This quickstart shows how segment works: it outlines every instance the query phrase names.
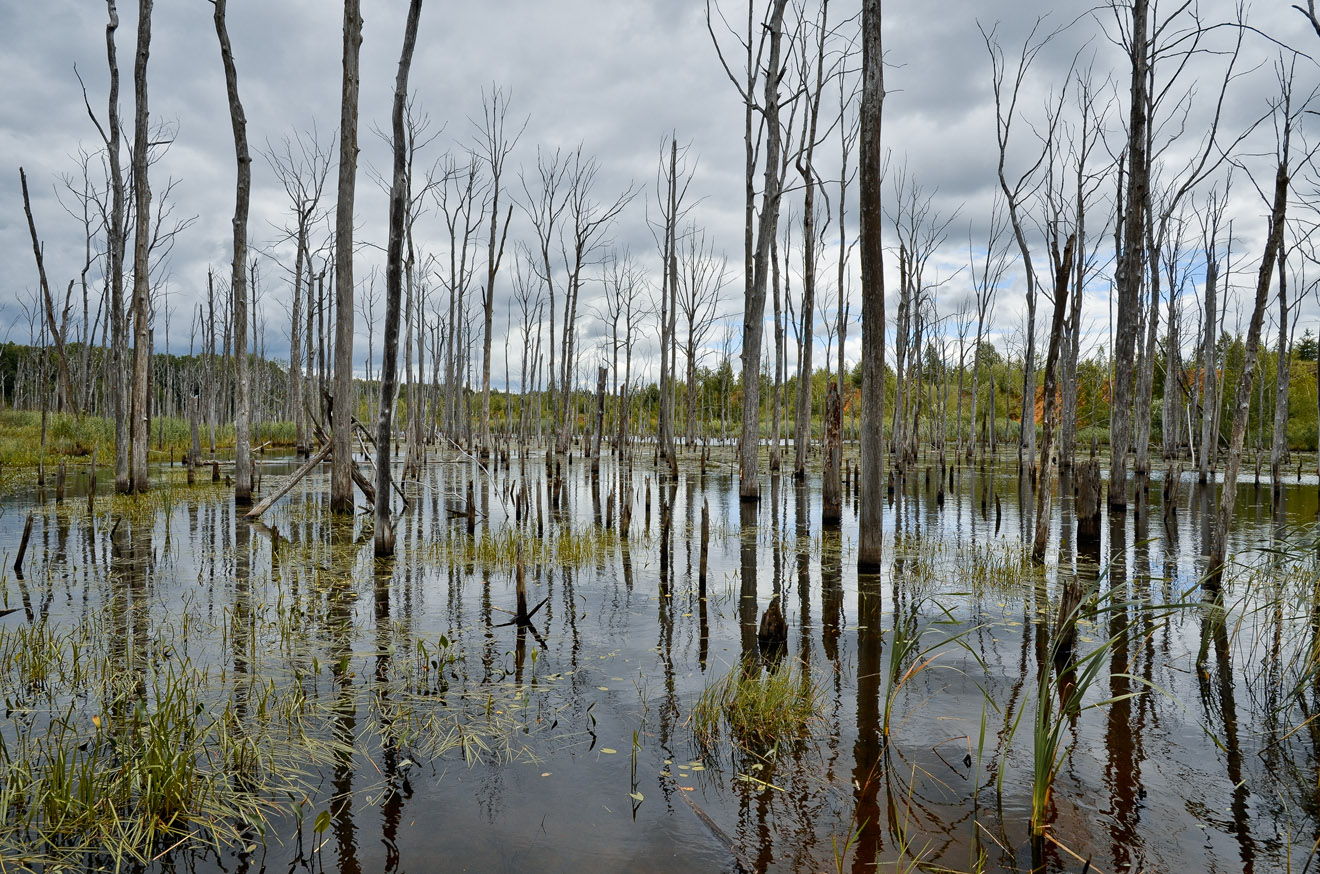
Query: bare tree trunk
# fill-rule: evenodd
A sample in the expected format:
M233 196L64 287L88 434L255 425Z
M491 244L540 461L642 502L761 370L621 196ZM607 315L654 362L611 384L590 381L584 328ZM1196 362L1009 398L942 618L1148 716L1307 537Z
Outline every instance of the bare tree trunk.
M1061 257L1058 251L1057 237L1053 242L1055 275L1055 289L1054 310L1044 376L1043 422L1042 437L1040 442L1039 473L1036 492L1035 527L1032 555L1034 561L1043 563L1051 522L1051 500L1053 489L1053 468L1051 461L1056 415L1055 395L1057 387L1058 360L1061 346L1065 341L1063 335L1064 318L1068 308L1068 294L1074 258L1075 236L1069 236Z
M334 385L331 427L332 437L332 460L330 501L333 512L349 514L353 512L352 447L353 385L352 362L354 329L353 244L354 199L358 149L357 142L359 67L362 22L359 0L344 0L343 67L335 241L335 294Z
M759 500L759 430L761 341L764 328L763 324L770 242L777 229L780 193L780 162L781 134L779 117L780 95L780 55L784 13L788 0L774 0L767 26L769 45L762 110L765 122L766 148L763 190L751 279L745 294L742 358L743 392L742 427L740 447L740 499L750 501Z
M1270 472L1273 491L1278 492L1282 487L1282 467L1287 451L1287 427L1289 407L1290 356L1286 261L1286 251L1281 245L1278 257L1278 283L1279 319L1275 393L1275 404L1270 462Z
M1207 483L1212 465L1218 437L1217 416L1219 405L1216 331L1217 325L1216 315L1218 274L1218 255L1216 249L1216 224L1212 215L1205 236L1205 255L1206 259L1203 298L1203 334L1200 355L1201 395L1201 438L1198 471L1198 482Z
M1131 64L1131 82L1127 158L1128 173L1123 220L1123 237L1116 270L1117 312L1114 346L1115 372L1112 394L1110 479L1108 501L1112 509L1125 509L1127 505L1127 455L1132 443L1133 399L1133 366L1138 327L1143 256L1145 249L1145 211L1149 181L1149 164L1147 156L1148 99L1148 20L1149 0L1132 0L1128 52Z
M149 436L148 429L149 404L148 387L150 356L149 331L149 307L150 285L149 265L151 196L148 177L149 151L147 72L151 34L152 0L139 0L139 15L134 75L135 99L134 147L132 157L132 167L135 204L134 277L132 309L133 313L134 349L132 382L130 478L132 491L140 493L148 489L147 453Z
M1236 487L1258 359L1259 342L1273 269L1282 245L1290 178L1288 165L1292 118L1291 111L1291 81L1284 82L1283 112L1281 140L1267 240L1259 271L1255 298L1245 343L1243 367L1237 383L1230 442L1212 538L1208 566L1208 585L1217 589L1226 557L1227 537L1236 497Z
M110 289L110 333L111 339L109 383L111 391L111 404L115 435L115 488L118 493L127 493L131 486L129 473L130 439L129 433L127 368L127 343L124 307L124 276L123 265L126 249L126 232L125 228L126 196L120 155L121 129L119 110L119 73L115 35L119 22L115 0L107 0L108 16L106 39L109 85L107 124L102 134L106 144L110 194L110 210L106 220L106 247L107 271Z
M239 506L250 505L252 498L252 477L249 428L250 405L246 334L248 302L245 265L246 261L246 241L251 181L251 159L247 144L245 115L238 92L236 72L225 19L227 0L214 0L214 21L220 47L235 145L237 168L236 199L233 221L232 288L237 391L235 418L235 503Z
M308 453L306 419L303 400L302 357L301 345L303 293L302 289L303 267L306 257L306 236L301 230L298 236L290 330L290 409L295 425L296 454L303 459Z
M841 518L842 492L840 479L841 457L842 452L840 428L841 420L839 386L831 380L827 392L825 408L825 455L823 467L822 498L822 525L837 525Z
M407 159L408 149L404 121L410 67L416 42L422 0L411 0L409 7L397 76L392 115L393 153L393 172L389 206L389 235L387 247L385 319L378 416L374 521L374 551L377 556L393 556L395 547L395 537L390 516L392 420L397 392L398 352L403 283L403 247L408 196Z
M490 391L491 351L495 280L501 263L512 211L511 204L505 212L503 230L499 231L499 202L504 162L517 141L518 134L511 141L504 135L504 121L507 105L500 90L496 89L485 107L480 147L491 171L491 204L487 259L487 275L483 295L483 334L480 454L482 458L488 457L491 449L490 422Z
M881 21L881 0L863 0L862 19L862 43L863 47L859 158L860 174L860 236L862 277L862 348L861 503L859 524L858 569L878 569L881 562L883 501L884 497L883 472L884 363L885 333L881 185L882 179L881 128L884 91Z
M795 415L795 452L794 475L797 479L805 478L811 415L813 326L815 307L816 266L816 175L813 161L821 99L824 83L825 36L827 32L828 0L822 0L817 30L817 43L815 57L815 79L795 163L804 185L803 218L803 292L800 311L801 327L799 337L797 409ZM804 73L808 60L803 52ZM804 88L809 77L802 75Z
M42 294L43 308L50 332L54 341L62 380L66 397L76 417L81 418L81 412L74 392L65 349L63 332L57 324L55 317L55 306L46 275L42 250L31 209L25 173L20 166L20 177L24 208L33 246Z

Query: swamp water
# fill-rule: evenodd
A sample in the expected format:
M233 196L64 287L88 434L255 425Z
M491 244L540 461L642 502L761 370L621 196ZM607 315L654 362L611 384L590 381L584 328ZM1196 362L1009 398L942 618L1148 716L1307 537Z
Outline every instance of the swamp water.
M729 456L702 470L692 457L668 486L640 461L633 470L631 536L620 536L619 470L608 457L596 482L581 458L566 467L558 507L552 509L544 467L534 461L484 472L462 458L432 459L397 530L397 559L375 560L368 516L336 521L324 509L326 474L310 477L255 524L235 516L231 491L162 470L147 498L98 497L90 511L76 477L63 504L18 488L0 506L0 540L13 552L29 511L35 520L22 578L6 569L0 623L0 868L223 871L1030 871L1311 871L1320 815L1316 579L1316 482L1286 485L1278 502L1267 487L1241 486L1230 551L1238 561L1215 599L1199 586L1214 491L1186 483L1174 513L1166 513L1154 483L1149 512L1106 517L1100 543L1079 546L1066 480L1044 569L1027 561L1030 499L1010 465L957 467L945 484L919 464L886 508L886 565L878 575L856 573L856 496L847 490L842 529L821 530L819 482L765 476L759 505L741 505ZM718 711L699 736L693 715L703 692L736 672L755 678L794 669L813 714L802 729L768 741L732 727ZM1051 639L1065 582L1084 584L1071 675L1053 672ZM761 667L756 623L776 596L788 625L787 653ZM517 549L522 548L534 627L511 625ZM711 531L706 599L698 593L701 506L708 505ZM461 514L469 481L475 482L476 535ZM265 460L266 492L293 465ZM1044 830L1032 838L1033 794Z

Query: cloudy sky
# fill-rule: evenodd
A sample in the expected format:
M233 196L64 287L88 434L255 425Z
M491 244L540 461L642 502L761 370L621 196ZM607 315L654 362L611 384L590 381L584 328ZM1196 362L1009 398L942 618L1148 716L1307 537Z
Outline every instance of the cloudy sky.
M734 324L741 317L743 166L741 103L712 46L702 0L506 0L458 4L427 0L411 80L418 108L440 133L418 161L428 165L448 151L461 155L471 144L484 93L498 85L510 96L509 118L528 123L510 162L506 191L519 193L518 172L535 168L537 149L582 147L600 162L595 197L608 203L632 185L639 191L608 236L613 247L628 250L648 269L658 263L647 215L655 216L656 163L671 131L697 161L689 192L690 216L728 257L734 276L720 310ZM951 0L937 5L907 0L885 4L887 80L884 137L894 167L933 195L932 205L948 222L947 243L932 257L926 281L938 283L941 312L950 312L969 292L968 239L983 242L996 184L995 111L987 50L978 26L995 29L1011 62L1037 17L1052 11L1043 29L1066 27L1037 57L1024 86L1009 164L1018 167L1034 153L1048 95L1064 86L1070 69L1089 69L1109 111L1107 145L1096 150L1100 164L1120 147L1126 89L1113 12L1000 0ZM104 119L107 83L105 52L106 6L93 0L0 3L0 192L10 207L0 212L0 337L25 342L30 328L21 304L32 301L37 280L18 184L18 166L26 168L52 286L61 291L82 267L82 228L57 197L63 176L80 174L77 152L99 147L73 67L82 74L94 112ZM174 179L174 216L196 220L179 236L158 294L157 343L162 347L166 311L171 348L187 351L193 306L204 296L207 269L227 270L234 185L233 146L211 4L202 0L159 0L154 13L149 78L151 118L174 128L175 142L152 171L153 190ZM253 149L315 126L328 143L339 120L342 7L325 0L230 0L229 25ZM364 0L357 212L358 280L366 282L386 238L387 200L376 180L389 170L388 145L375 131L386 129L406 6L402 0ZM1277 87L1273 66L1281 43L1309 52L1320 44L1304 18L1285 3L1271 0L1247 9L1250 24L1221 124L1229 139L1266 114ZM290 246L280 242L289 206L265 160L255 155L250 238L262 254L260 310L268 355L287 350ZM1170 179L1204 132L1236 30L1221 27L1204 44L1220 53L1198 57L1171 93L1171 105L1186 94L1189 110L1166 123ZM1240 251L1259 251L1264 209L1244 170L1264 179L1275 135L1267 122L1240 145L1233 212ZM131 125L136 4L122 2L118 39L123 118ZM996 309L995 332L1001 343L1021 342L1021 265L1015 262ZM580 303L583 363L592 363L602 329L592 316L601 288L593 280ZM505 303L510 298L510 258L496 292L495 382L502 385ZM1107 343L1107 301L1098 285L1088 300L1092 343ZM447 247L434 208L419 222L418 243L441 257ZM841 44L856 28L857 3L830 6ZM1296 91L1304 96L1320 81L1315 64L1305 56L1298 61ZM1207 0L1200 5L1204 22L1231 21L1233 4ZM837 178L838 139L821 145L821 175ZM509 239L531 239L530 223L516 209ZM728 1L723 8L730 21L745 21L747 6ZM367 328L359 316L356 358L367 355ZM1234 282L1245 289L1253 266L1248 253ZM717 21L716 32L736 63L737 46ZM826 119L837 113L838 97L826 94ZM833 290L833 250L822 264ZM858 337L855 305L850 351ZM1098 201L1096 216L1113 208ZM99 263L90 280L99 289Z

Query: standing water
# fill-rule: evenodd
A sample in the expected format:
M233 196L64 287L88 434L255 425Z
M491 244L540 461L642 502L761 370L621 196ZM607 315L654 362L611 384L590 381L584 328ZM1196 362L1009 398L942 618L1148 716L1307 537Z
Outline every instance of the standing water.
M842 528L821 528L819 480L765 477L759 504L740 503L731 455L702 464L694 453L670 481L647 465L571 461L557 486L539 460L483 468L464 455L431 459L398 521L395 559L373 558L369 512L337 519L326 510L327 474L309 477L256 522L243 519L223 485L184 486L181 472L164 468L148 497L86 499L75 480L62 504L41 493L3 500L0 542L16 545L28 513L35 521L23 572L4 575L0 625L0 858L37 869L65 864L169 870L508 871L1048 871L1307 870L1320 832L1320 745L1315 482L1240 487L1230 549L1236 561L1217 592L1201 586L1216 489L1187 481L1167 508L1153 483L1147 509L1106 517L1098 541L1078 538L1070 482L1064 477L1045 566L1029 563L1031 488L1006 464L916 465L897 481L886 511L886 564L877 575L856 573L857 496L846 487ZM531 621L517 621L514 577L521 559ZM776 609L788 628L785 644L757 632ZM701 595L702 507L709 515L709 566ZM265 462L267 491L294 464ZM476 523L469 534L468 485Z

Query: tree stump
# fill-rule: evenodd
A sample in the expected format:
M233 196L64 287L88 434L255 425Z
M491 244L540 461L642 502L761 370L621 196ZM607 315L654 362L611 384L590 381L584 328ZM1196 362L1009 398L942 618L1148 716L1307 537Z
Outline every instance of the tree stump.
M1076 476L1077 497L1076 501L1077 521L1077 533L1079 541L1099 541L1101 528L1101 490L1100 463L1097 458L1091 458L1078 464Z

